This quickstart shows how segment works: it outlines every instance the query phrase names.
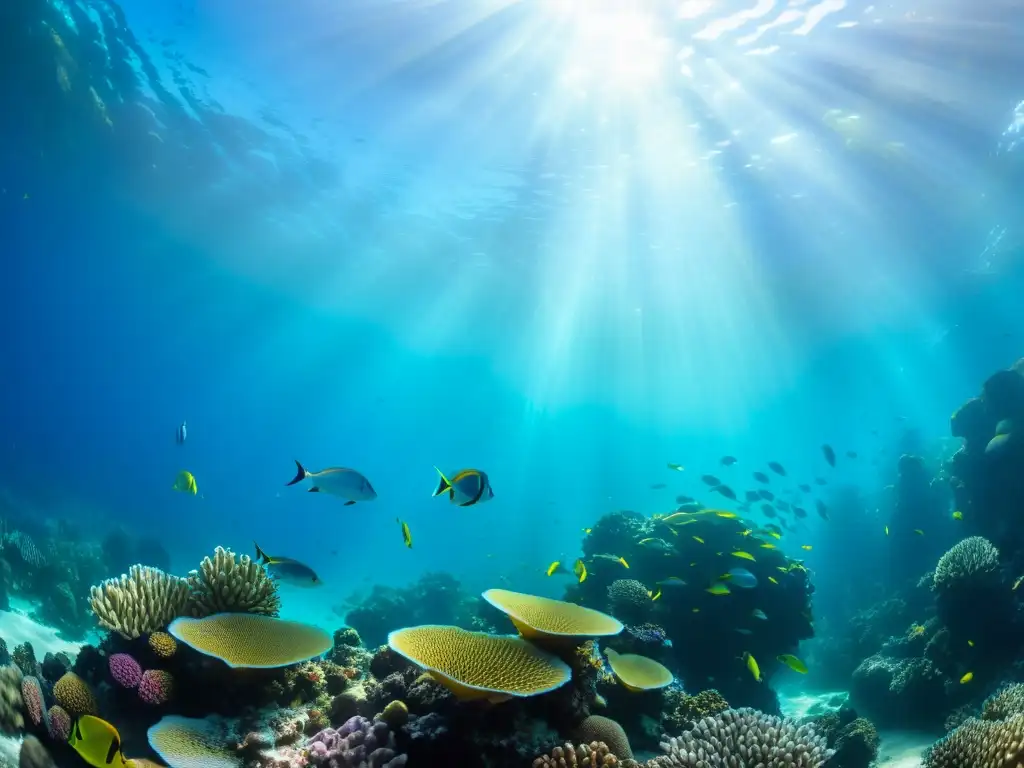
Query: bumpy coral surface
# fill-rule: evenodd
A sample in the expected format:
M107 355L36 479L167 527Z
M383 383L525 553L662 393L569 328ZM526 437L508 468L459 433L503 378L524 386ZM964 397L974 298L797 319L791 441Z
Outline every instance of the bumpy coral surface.
M971 719L934 744L925 757L924 768L1015 768L1024 762L1024 714L1016 714L1004 720L986 721Z
M117 684L125 688L133 689L137 687L143 675L142 669L138 662L128 653L116 653L109 657L108 664L111 676Z
M148 644L153 653L162 658L169 658L174 655L177 649L177 644L173 637L167 633L162 631L157 631L149 635Z
M33 725L38 726L42 723L45 709L44 700L42 689L38 679L33 676L25 676L22 681L22 696L26 710Z
M340 729L327 729L316 734L307 745L309 765L336 768L361 768L366 765L375 768L401 768L406 765L407 755L397 753L393 735L384 721L371 721L361 716L355 716L346 721Z
M248 555L237 556L231 550L217 547L212 558L205 557L198 571L193 571L189 574L188 581L191 594L189 609L194 617L203 617L222 612L246 612L272 616L278 616L280 602L276 584L261 565L252 561Z
M247 668L270 668L288 666L320 656L330 650L333 642L330 635L314 626L252 613L223 613L197 619L181 618L170 624L169 631L175 638L202 653L220 659L232 667Z
M577 730L578 738L587 743L605 743L612 754L620 760L630 759L634 756L626 733L619 723L609 718L597 715L590 715L581 722Z
M1004 687L985 700L982 709L982 720L998 720L1005 719L1015 714L1024 713L1024 684L1017 683Z
M568 602L500 589L491 589L483 593L483 597L492 605L507 614L524 637L588 638L615 635L622 631L623 625L616 619L603 613Z
M115 579L109 579L91 588L90 604L101 626L117 632L126 638L133 639L161 629L184 612L189 596L189 589L187 581L168 574L158 569L136 565L131 567L128 574Z
M71 717L63 708L58 705L54 705L50 707L48 714L48 733L52 739L59 742L63 742L67 741L70 735L71 723Z
M199 719L176 716L166 716L148 730L149 745L167 764L181 768L238 768L239 760L235 753L225 747L226 738L222 725L212 718Z
M21 731L24 725L22 689L21 684L23 676L21 671L16 665L7 665L0 668L0 729L5 733L16 733Z
M934 574L935 589L940 592L960 587L972 581L986 580L997 576L999 567L999 553L995 546L984 537L972 536L961 541L955 545L940 558Z
M548 754L537 757L533 762L533 768L599 768L603 766L609 768L622 765L606 744L597 742L575 746L570 743L555 748Z
M97 706L95 698L87 683L74 672L67 672L54 684L53 691L54 697L59 705L74 717L89 714L97 715Z
M655 759L654 764L663 768L779 768L820 768L832 755L825 745L825 739L809 726L767 715L751 709L726 710L713 718L706 718L696 723L694 729L661 744L667 755Z
M607 590L609 609L613 614L623 617L637 617L643 615L645 609L653 605L646 586L641 582L635 579L617 579L610 584Z
M138 686L139 698L146 703L153 705L161 705L167 702L173 694L174 686L173 676L169 672L162 670L147 670L141 677Z

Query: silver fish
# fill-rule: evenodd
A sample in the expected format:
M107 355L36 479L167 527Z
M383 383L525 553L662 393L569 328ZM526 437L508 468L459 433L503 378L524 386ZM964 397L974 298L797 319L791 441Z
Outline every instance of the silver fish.
M354 504L358 501L371 501L377 498L377 494L367 478L356 470L344 468L330 468L315 472L310 472L303 467L299 461L295 460L297 471L296 477L285 485L290 486L305 482L309 485L308 492L321 492L345 499L345 506Z
M177 429L176 432L176 443L180 445L184 444L187 438L187 425L184 420Z
M292 558L277 556L268 556L254 540L257 562L265 566L272 577L282 582L301 587L314 587L322 585L322 582L313 569L303 563Z

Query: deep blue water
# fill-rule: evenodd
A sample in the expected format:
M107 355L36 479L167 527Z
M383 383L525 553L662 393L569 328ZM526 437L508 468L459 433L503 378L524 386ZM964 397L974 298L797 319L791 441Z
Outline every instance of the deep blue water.
M218 544L248 552L251 538L310 562L327 582L320 592L286 596L286 610L329 621L329 605L370 582L404 584L426 570L448 569L474 589L504 576L521 590L561 591L542 571L553 558L576 555L581 528L611 510L669 511L675 494L702 491L698 477L728 452L747 464L776 459L801 478L821 472L820 443L861 454L836 477L874 500L888 482L908 429L937 460L950 415L990 374L1024 354L1020 221L1024 161L1005 135L1023 94L1024 12L1011 4L898 4L882 10L850 2L808 29L810 7L728 3L692 20L667 3L609 4L581 17L539 2L161 3L85 0L65 7L68 17L107 25L102 41L76 43L74 29L62 28L63 50L50 39L54 5L15 0L0 16L6 53L0 57L0 211L2 358L0 485L36 514L69 517L98 532L118 523L162 538L182 572ZM310 467L353 466L373 480L380 500L350 507L287 487L296 457ZM493 503L463 510L431 497L435 466L486 468L497 495ZM654 48L648 79L609 64L619 42L633 64ZM177 495L170 487L181 468L195 472L201 497ZM828 550L829 527L814 519L802 536ZM630 9L651 21L638 32L613 20ZM403 548L395 517L410 522L415 547ZM172 439L182 418L191 432L185 447ZM734 26L715 38L711 20L731 18Z

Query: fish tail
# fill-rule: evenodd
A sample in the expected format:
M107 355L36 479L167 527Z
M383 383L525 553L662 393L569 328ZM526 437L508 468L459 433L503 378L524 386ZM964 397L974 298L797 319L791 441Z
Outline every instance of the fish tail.
M255 548L257 561L263 563L269 563L270 559L263 550L259 547L258 543L253 540L253 543Z
M435 466L435 468L439 476L439 481L437 489L433 492L432 496L435 497L443 494L451 490L452 488L451 484L442 471Z
M286 484L288 486L294 485L305 479L309 474L305 468L301 464L298 460L294 460L297 467L297 473L294 479Z

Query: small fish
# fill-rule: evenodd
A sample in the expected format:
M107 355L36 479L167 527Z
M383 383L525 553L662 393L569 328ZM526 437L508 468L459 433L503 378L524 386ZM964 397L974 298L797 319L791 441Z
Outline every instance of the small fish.
M974 647L974 643L972 640L968 640L967 643L969 647Z
M402 533L403 541L407 548L412 548L412 538L410 529L407 523L396 517L396 522L400 523L400 528Z
M973 680L974 676L973 672L968 672L960 678L960 683L963 684L969 683Z
M857 451L849 450L846 452L846 456L851 459L857 459L858 457Z
M761 498L761 497L758 491L753 490L749 490L745 492L745 500L750 503L758 502Z
M700 480L707 485L713 487L721 485L721 481L717 478L715 476L706 474L701 476Z
M578 582L581 583L587 579L587 569L582 559L577 559L574 564L573 570L574 574L578 579Z
M108 722L92 715L83 715L74 722L68 741L69 745L91 766L98 768L108 768L115 765L121 768L132 768L135 762L125 758L121 750L121 739L115 727Z
M810 493L811 491L811 486L807 484L801 484L798 486L801 491L805 493Z
M736 513L728 511L720 510L714 510L714 514L720 518L729 519L735 519L739 516Z
M740 536L748 536L752 534L754 529L749 529L749 528L742 531L738 532Z
M752 630L744 628L737 628L735 631L740 634L745 635L751 635L753 634Z
M730 456L725 456L720 459L720 463L724 466L731 466L737 463L737 458Z
M952 515L953 519L958 520L963 520L963 514L961 511L957 510L952 513Z
M768 580L774 584L778 585L779 583L774 576L770 576L769 575Z
M746 664L747 669L749 670L756 681L761 683L762 679L758 664L752 654L745 652L743 658Z
M706 543L704 539L698 536L695 535L691 538L701 544L702 544Z
M768 501L774 501L775 497L774 493L766 489L763 489L758 492L761 499Z
M713 595L726 595L730 594L730 588L725 584L720 582L716 582L709 587L706 591Z
M767 466L775 473L781 476L786 476L786 470L780 463L772 461L773 462L768 462Z
M770 483L770 479L765 473L758 471L752 473L753 478L759 482L766 484Z
M196 480L192 473L186 470L182 470L178 475L172 488L176 491L196 495L198 491Z
M772 543L768 542L760 544L760 548L771 550L772 550L776 549L776 545Z
M1024 580L1024 576L1020 576L1022 577L1017 578L1012 587L1012 591L1016 591L1021 584Z
M266 566L267 572L275 579L295 586L306 587L321 586L322 582L312 568L305 564L292 558L280 556L268 556L254 540L256 559L257 563Z
M693 608L692 611L692 613L699 613L701 609L697 608Z
M835 466L836 458L835 452L831 446L826 444L821 447L825 460L828 464L833 467Z
M689 496L680 494L675 497L676 503L681 505L691 503L695 501L694 498Z
M182 445L186 442L187 436L187 425L185 421L183 421L176 430L176 444Z
M742 589L753 589L757 587L758 583L757 577L747 569L743 568L732 568L723 577L728 580L730 584Z
M305 482L309 485L308 492L320 492L345 499L345 506L349 506L359 501L370 501L376 499L377 495L369 481L361 474L355 470L343 468L330 468L315 472L310 472L305 469L298 460L294 460L298 470L296 476L285 485L290 486Z
M667 466L670 470L677 471L684 471L684 466L679 464L673 463L668 463Z
M731 555L739 558L748 560L755 561L755 557L751 554L747 552L741 550L730 553Z
M924 535L924 531L921 529L914 529L914 532L919 535Z
M638 541L637 543L642 546L646 546L655 550L666 550L671 549L671 545L663 539L656 537L648 537Z
M782 654L776 657L779 662L786 665L792 670L801 674L806 674L808 669L804 662L794 655L790 654Z
M801 545L801 549L805 550L806 551L810 551L814 548L813 547L812 545L808 545L804 544L806 545Z
M656 583L661 587L679 588L687 586L687 582L680 578L675 576L672 576Z
M569 573L562 564L561 561L556 560L551 563L548 567L545 572L546 576L550 577L557 573Z
M825 520L828 522L829 518L826 505L819 499L815 502L817 513Z
M751 614L754 618L761 620L767 620L767 616L764 611L758 608L754 608Z
M661 589L654 591L648 590L647 595L653 602L658 600L662 595Z
M789 503L781 499L776 500L776 505L779 510L787 511L792 507Z
M665 488L668 486L664 483L659 483L654 483L649 486L653 490L660 490Z
M589 528L585 528L581 529L584 535L590 535L592 532L592 528L587 527Z
M815 479L815 483L822 486L827 485L828 481L825 479L820 477L816 477Z
M911 626L909 634L911 638L917 637L923 635L926 631L924 625L916 624Z
M886 536L889 536L889 527L887 526L884 527L884 532Z
M622 565L624 568L629 569L630 566L624 557L618 556L613 554L601 553L603 554L597 554L592 556L591 560L601 560Z
M735 493L728 485L718 485L711 490L719 493L727 498L734 500L738 499Z
M436 466L435 469L440 477L438 486L432 495L437 496L447 493L452 504L464 507L486 502L495 497L486 472L474 469L464 469L459 471L449 480Z

